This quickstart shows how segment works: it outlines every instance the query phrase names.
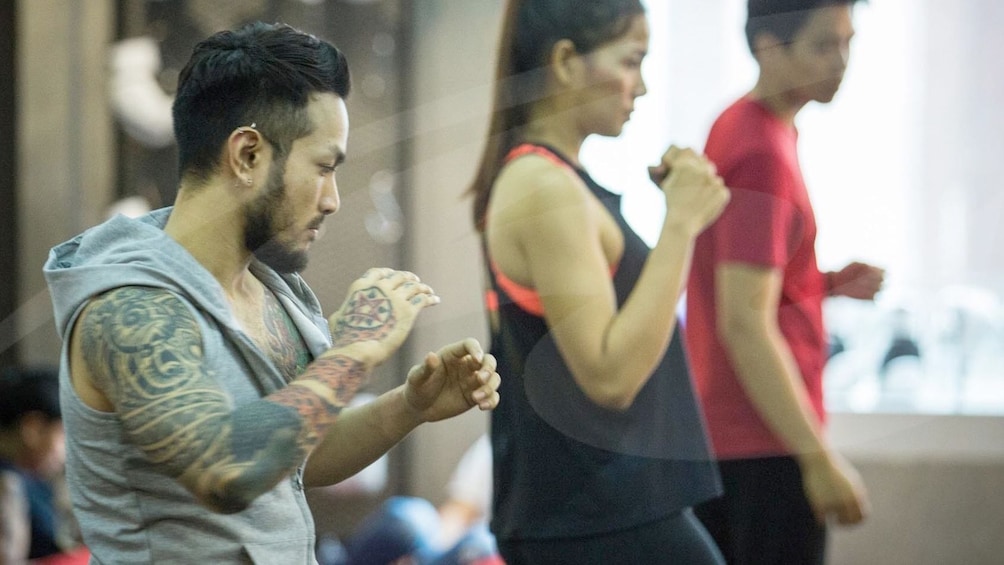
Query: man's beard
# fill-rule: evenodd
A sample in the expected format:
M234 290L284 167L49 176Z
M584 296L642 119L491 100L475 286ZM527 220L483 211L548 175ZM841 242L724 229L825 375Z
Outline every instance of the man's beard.
M252 252L258 260L280 273L288 274L301 271L307 266L308 260L306 251L299 251L286 244L278 237L280 229L289 226L276 227L276 213L282 211L285 202L285 187L283 183L284 163L273 163L269 175L265 192L249 203L245 208L245 225L244 236L246 248Z

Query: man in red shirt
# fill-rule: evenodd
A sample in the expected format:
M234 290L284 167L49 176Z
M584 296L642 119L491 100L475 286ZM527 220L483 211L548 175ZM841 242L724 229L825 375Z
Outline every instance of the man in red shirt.
M882 284L883 270L856 262L837 272L820 273L815 254L816 223L797 159L796 114L810 101L830 103L838 89L848 62L854 0L750 0L746 31L750 47L761 69L754 89L727 109L713 125L705 150L733 195L721 217L697 239L689 284L686 338L696 384L723 479L724 496L696 509L730 564L764 563L791 564L823 563L828 515L845 524L861 522L867 512L867 495L857 472L827 443L821 377L827 355L821 303L827 294L872 299Z

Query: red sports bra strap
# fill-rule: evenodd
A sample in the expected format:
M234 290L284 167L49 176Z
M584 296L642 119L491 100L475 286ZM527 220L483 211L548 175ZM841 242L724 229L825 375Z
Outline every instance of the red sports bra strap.
M504 161L507 163L519 157L530 154L537 155L546 159L559 166L571 169L569 164L547 147L530 143L522 143L513 148L506 156Z
M511 279L502 272L494 261L491 261L491 269L495 276L496 281L499 286L520 308L529 313L543 318L544 312L543 305L539 295L534 289L523 286ZM494 297L485 297L489 300L494 298L497 309L498 301L497 293Z

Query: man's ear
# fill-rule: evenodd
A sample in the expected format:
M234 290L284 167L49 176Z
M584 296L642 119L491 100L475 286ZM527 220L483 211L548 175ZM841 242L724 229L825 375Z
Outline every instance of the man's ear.
M226 165L238 184L243 183L249 185L253 184L253 170L262 160L263 137L253 125L249 127L241 127L234 130L227 140Z
M557 82L562 85L566 85L573 81L580 69L582 64L581 56L576 50L574 43L568 39L561 39L554 44L551 50L549 62L554 76Z
M753 55L758 61L777 53L777 49L786 45L777 37L771 33L763 31L756 34L753 39Z

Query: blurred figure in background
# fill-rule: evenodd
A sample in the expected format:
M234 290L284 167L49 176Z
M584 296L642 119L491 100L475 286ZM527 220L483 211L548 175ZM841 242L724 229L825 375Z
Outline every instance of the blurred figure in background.
M334 539L323 540L318 561L324 565L503 565L493 536L488 529L492 491L492 458L489 436L485 434L479 437L464 453L447 483L447 498L438 507L423 498L404 496L391 497L361 523L343 545Z
M65 458L64 432L59 402L58 373L54 367L40 366L20 368L10 367L0 372L0 565L12 565L22 563L63 563L86 562L89 553L82 547L66 493L63 473Z
M761 70L753 90L725 110L712 127L705 150L734 196L719 219L697 238L688 289L687 346L724 485L725 496L695 508L730 564L811 564L824 562L827 516L847 524L862 521L868 510L867 495L857 472L827 443L822 378L828 348L821 309L824 297L839 295L870 300L881 287L882 270L856 262L835 273L819 272L815 251L816 221L798 162L796 116L808 102L830 103L842 82L853 34L852 11L855 0L749 0L747 42Z

